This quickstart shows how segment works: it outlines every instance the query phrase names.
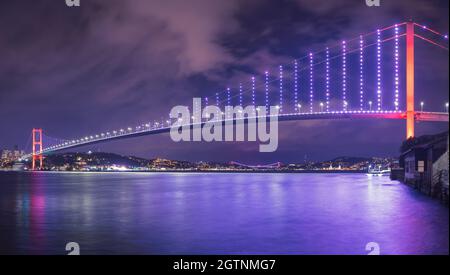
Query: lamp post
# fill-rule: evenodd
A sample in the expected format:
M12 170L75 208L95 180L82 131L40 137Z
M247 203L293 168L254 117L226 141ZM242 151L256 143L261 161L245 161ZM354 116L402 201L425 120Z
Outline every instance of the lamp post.
M421 110L422 113L423 111L424 104L423 100L420 104Z
M447 114L449 111L449 104L448 101L445 105L446 109Z
M321 113L322 112L323 112L324 103L322 102L320 102Z
M369 103L369 110L372 111L372 106L373 102L371 101L367 102Z

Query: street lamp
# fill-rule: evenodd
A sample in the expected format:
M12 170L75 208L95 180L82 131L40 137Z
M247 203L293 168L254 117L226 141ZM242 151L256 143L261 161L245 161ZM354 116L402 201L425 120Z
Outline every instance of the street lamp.
M423 100L420 104L421 108L421 112L423 112L424 103Z
M371 101L367 102L369 103L369 110L372 111L372 106L373 102Z
M449 111L449 104L448 101L445 105L446 109L447 114Z
M323 109L324 105L323 102L320 102L321 113L322 111L323 113Z
M300 114L301 112L302 105L301 104L297 104L299 105L297 106L299 111Z
M346 101L344 101L344 111L347 111L348 102Z

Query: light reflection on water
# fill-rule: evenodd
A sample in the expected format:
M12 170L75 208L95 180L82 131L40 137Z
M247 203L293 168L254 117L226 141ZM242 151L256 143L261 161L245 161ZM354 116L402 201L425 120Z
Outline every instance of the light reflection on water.
M80 244L82 254L253 254L366 254L365 245L369 242L379 242L382 254L448 254L449 240L449 213L448 208L387 177L368 178L365 174L233 174L99 173L0 173L0 253L29 254L65 254L65 244L71 240Z

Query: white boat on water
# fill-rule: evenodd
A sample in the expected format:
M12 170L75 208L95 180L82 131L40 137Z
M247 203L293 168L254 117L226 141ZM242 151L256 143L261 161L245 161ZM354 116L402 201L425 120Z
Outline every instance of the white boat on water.
M389 176L391 172L391 168L383 169L380 167L376 167L372 169L370 166L367 173L368 176Z

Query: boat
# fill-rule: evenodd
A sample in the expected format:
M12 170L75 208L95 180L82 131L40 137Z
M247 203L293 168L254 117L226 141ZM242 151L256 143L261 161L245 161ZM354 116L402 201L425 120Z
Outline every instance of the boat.
M369 165L369 168L367 174L369 176L389 176L391 172L391 170L390 168L384 169L383 170L380 166L378 167L373 168L373 170Z

